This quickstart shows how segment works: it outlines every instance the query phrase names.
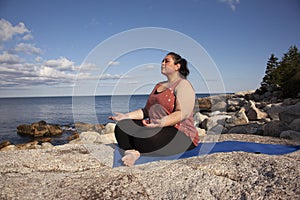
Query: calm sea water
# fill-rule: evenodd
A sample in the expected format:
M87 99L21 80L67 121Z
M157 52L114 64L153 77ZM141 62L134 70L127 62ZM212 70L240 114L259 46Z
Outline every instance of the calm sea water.
M42 120L52 124L58 124L65 127L74 127L74 122L98 123L105 124L112 121L106 118L116 111L121 112L126 112L144 107L148 97L148 95L135 95L133 96L107 96L85 97L41 97L19 98L0 98L0 141L8 140L13 143L16 144L27 142L32 140L32 138L21 136L17 134L17 126L21 124L30 124ZM60 144L65 142L66 136L68 136L68 130L66 133L61 136L57 136L53 138L55 144ZM201 97L208 96L208 94L198 94L197 97Z

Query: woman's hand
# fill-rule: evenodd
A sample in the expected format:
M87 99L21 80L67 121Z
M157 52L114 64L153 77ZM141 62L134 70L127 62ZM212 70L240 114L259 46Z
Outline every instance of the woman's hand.
M164 127L164 120L162 119L156 119L151 121L151 122L148 120L144 120L146 119L142 120L143 125L147 128L157 128Z
M120 113L118 112L114 112L115 116L109 116L108 118L115 121L119 121L124 119L128 119L129 118L127 114Z

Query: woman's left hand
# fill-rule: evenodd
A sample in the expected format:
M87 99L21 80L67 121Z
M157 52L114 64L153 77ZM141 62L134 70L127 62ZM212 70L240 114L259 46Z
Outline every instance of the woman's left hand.
M144 120L146 119L142 120L143 125L148 128L156 128L163 127L163 120L161 119L152 120L151 122L148 120Z

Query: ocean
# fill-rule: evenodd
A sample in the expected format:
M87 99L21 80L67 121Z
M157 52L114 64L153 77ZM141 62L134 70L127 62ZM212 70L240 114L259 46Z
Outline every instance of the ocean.
M108 116L112 115L112 112L128 112L145 106L148 96L149 95L133 95L131 96L122 95L118 96L105 96L83 97L33 97L11 98L0 98L0 142L7 140L14 144L18 144L32 141L34 139L30 137L20 136L17 132L17 126L21 124L29 124L43 120L50 124L58 124L64 128L65 132L60 136L56 136L52 138L52 144L57 145L66 143L66 137L71 135L72 131L74 131L74 123L77 122L94 123L105 124L112 121L108 119ZM209 96L209 94L197 94L197 97L202 97Z

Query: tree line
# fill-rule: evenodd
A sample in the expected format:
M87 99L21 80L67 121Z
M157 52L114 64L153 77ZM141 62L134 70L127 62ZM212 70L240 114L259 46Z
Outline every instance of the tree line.
M284 98L292 97L296 97L300 91L300 54L297 47L294 45L289 48L288 52L284 54L280 61L274 54L269 57L265 71L265 75L262 80L260 87L257 92L262 94L268 91L273 91L278 90L282 92Z

